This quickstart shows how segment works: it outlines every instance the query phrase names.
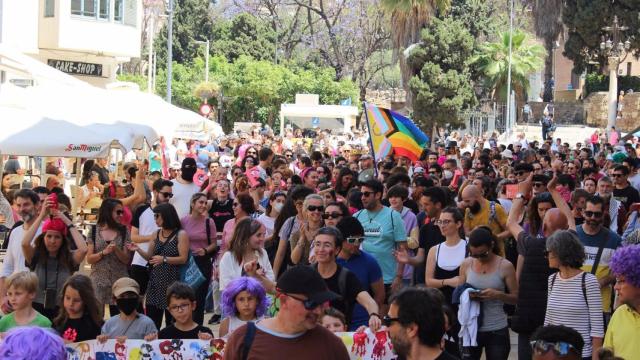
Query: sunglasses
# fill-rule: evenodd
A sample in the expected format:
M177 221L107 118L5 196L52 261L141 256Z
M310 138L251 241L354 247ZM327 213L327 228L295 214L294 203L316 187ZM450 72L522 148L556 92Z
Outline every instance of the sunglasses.
M489 252L488 250L482 253L478 254L476 254L470 253L469 256L476 259L485 258L487 258L489 256Z
M346 239L347 243L352 244L358 244L364 241L365 238L361 236L355 236L353 237L347 237Z
M398 322L400 321L399 318L394 318L390 317L387 315L385 315L382 319L382 324L386 327L390 327L393 322Z
M343 214L341 213L336 212L332 212L330 213L325 213L322 215L323 219L337 219L343 216Z
M291 158L294 156L291 154L286 154L285 157L287 158Z
M173 193L169 192L160 192L159 194L163 195L163 197L167 198L171 198L173 197Z
M374 192L364 191L363 191L361 196L364 197L368 197L372 195L373 193L374 195Z
M541 355L545 354L551 350L558 356L566 356L571 352L578 353L577 349L572 345L568 343L564 342L549 342L542 340L537 340L535 341L531 341L530 344L534 353Z
M615 178L622 177L625 175L618 173L614 173L610 175Z
M540 187L544 187L544 183L538 182L534 182L533 185L533 187L537 187L536 188Z
M312 212L317 211L321 212L324 211L324 206L320 205L321 206L317 206L309 205L306 210Z
M603 212L595 211L597 212L591 211L584 211L584 213L585 217L594 218L600 218L603 214Z
M283 294L300 302L301 302L306 310L313 310L317 308L319 306L323 305L323 303L319 303L313 300L309 299L302 299L298 297L288 294Z

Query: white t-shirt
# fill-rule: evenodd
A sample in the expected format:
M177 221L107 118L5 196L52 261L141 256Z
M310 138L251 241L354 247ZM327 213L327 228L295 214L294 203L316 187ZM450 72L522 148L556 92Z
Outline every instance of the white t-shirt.
M239 264L236 259L234 254L227 250L222 257L219 267L219 279L220 291L223 291L230 282L242 276L243 268L243 264ZM265 275L270 281L275 281L275 277L266 250L260 248L259 253L258 262L260 266L265 271Z
M200 188L192 182L188 184L182 184L177 180L173 182L173 186L172 188L173 196L170 201L170 202L175 208L180 219L189 214L190 206L190 202L192 195L200 191Z
M256 220L258 221L265 226L266 230L265 237L269 237L274 233L275 218L272 218L266 215L266 213L262 213Z
M22 248L22 242L25 232L24 225L14 228L10 236L6 254L3 260L2 267L0 271L0 277L8 277L14 273L22 271L29 270L25 264L25 257ZM32 241L32 245L37 236L41 234L42 228L42 223L37 231Z
M139 222L139 226L138 231L139 235L143 236L147 236L156 233L159 227L156 224L153 212L151 207L149 207L140 215ZM136 251L133 258L132 263L134 265L145 266L147 265L147 261ZM138 243L139 248L141 248L144 252L148 251L149 245L151 241L143 243Z

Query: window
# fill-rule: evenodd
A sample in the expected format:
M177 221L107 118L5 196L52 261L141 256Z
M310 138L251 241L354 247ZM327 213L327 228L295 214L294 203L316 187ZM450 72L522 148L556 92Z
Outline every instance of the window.
M114 0L114 21L117 22L123 22L124 4L124 0Z
M632 64L633 63L629 62L627 64L627 76L631 76L632 70Z
M110 10L110 0L96 0L99 4L99 15L100 19L104 19L109 20Z
M55 9L55 0L45 0L45 6L44 13L44 17L54 17Z
M96 17L96 7L95 0L72 0L71 5L71 14L88 17Z

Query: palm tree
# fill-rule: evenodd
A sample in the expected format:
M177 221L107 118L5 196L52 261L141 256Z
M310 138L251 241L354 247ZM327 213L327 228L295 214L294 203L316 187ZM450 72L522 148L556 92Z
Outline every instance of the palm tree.
M391 28L392 42L394 50L394 58L399 60L402 79L404 89L409 92L408 84L409 80L414 74L414 70L409 67L403 52L413 44L420 42L420 32L428 22L432 15L439 11L447 11L451 4L451 0L382 0L382 6L391 16ZM410 107L410 96L407 96L407 106Z
M509 54L509 33L508 31L501 34L501 38L499 41L482 44L477 55L472 58L471 63L477 66L478 71L482 74L485 81L485 85L492 90L494 100L506 101L507 97L508 70ZM545 49L540 45L529 42L527 34L517 29L512 36L511 84L511 88L515 91L517 99L523 99L529 84L528 76L542 67L546 53Z
M553 61L553 52L555 42L563 29L562 14L563 0L532 0L532 7L535 31L537 36L543 39L547 55L545 59L544 76L544 87L543 100L546 102L551 101L553 97L551 84Z

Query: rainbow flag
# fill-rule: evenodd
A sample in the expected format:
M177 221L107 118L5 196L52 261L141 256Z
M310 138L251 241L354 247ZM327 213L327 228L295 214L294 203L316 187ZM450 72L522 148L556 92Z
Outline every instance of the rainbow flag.
M423 133L409 118L388 109L378 107L364 102L365 112L370 138L370 142L374 155L374 160L379 161L392 153L396 156L403 156L409 159L413 162L417 161L422 152L429 140L428 136Z

